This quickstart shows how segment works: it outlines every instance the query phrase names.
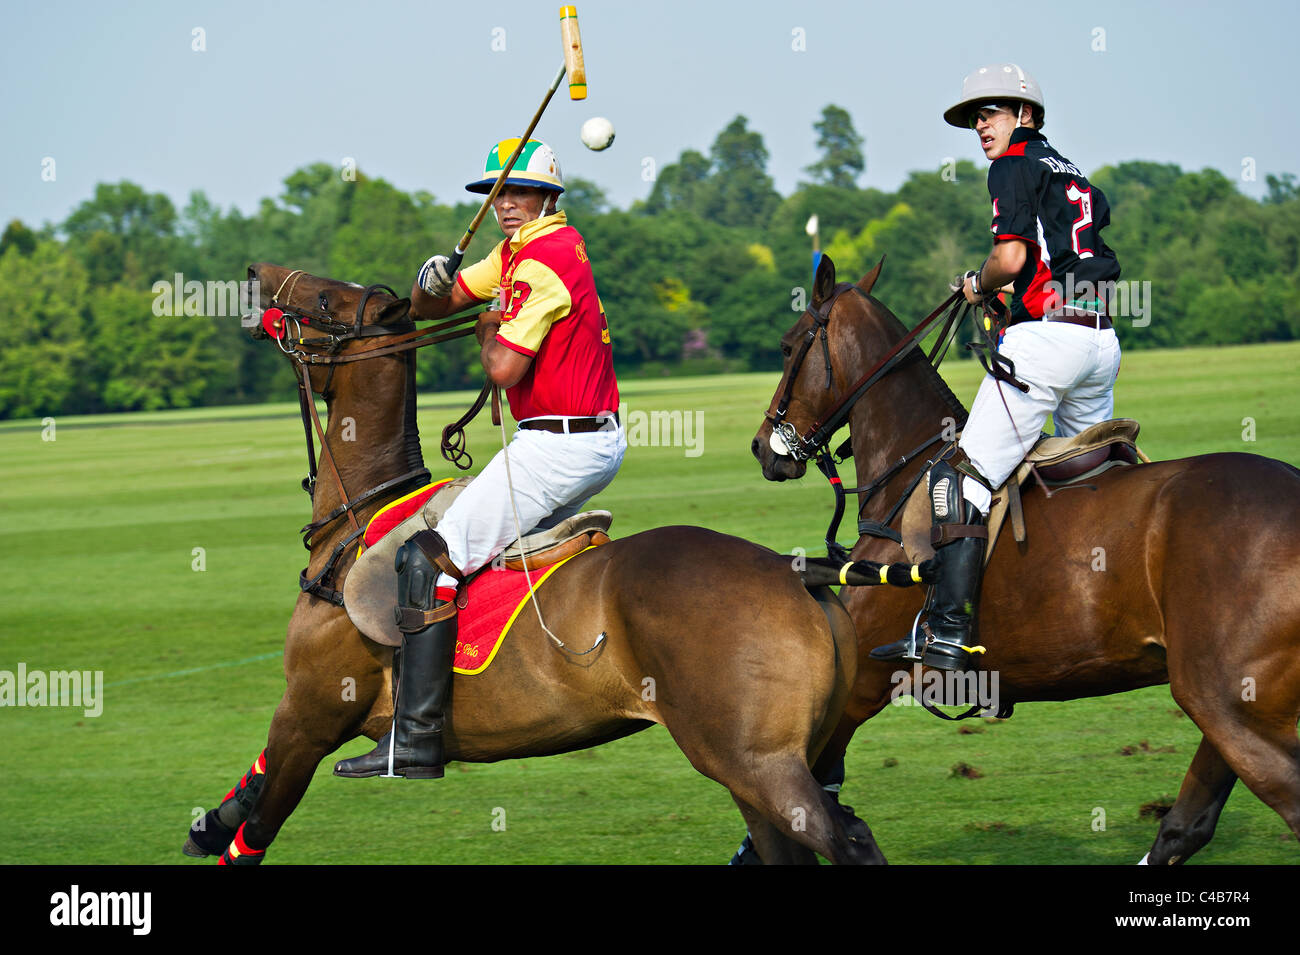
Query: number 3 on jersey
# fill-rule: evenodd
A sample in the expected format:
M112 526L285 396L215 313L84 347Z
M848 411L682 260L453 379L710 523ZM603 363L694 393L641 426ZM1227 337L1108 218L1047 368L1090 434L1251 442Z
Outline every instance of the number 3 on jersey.
M1090 227L1093 222L1091 189L1081 190L1075 182L1071 181L1065 192L1068 200L1079 207L1080 213L1072 228L1072 241L1073 249L1080 259L1093 257L1092 249L1084 249L1080 247L1080 233Z

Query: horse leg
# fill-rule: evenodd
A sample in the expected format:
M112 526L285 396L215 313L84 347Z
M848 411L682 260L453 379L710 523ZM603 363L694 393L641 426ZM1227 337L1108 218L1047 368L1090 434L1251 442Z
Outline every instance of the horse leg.
M1236 775L1208 739L1203 738L1185 778L1174 806L1163 818L1154 843L1140 864L1171 865L1184 863L1189 857L1209 842L1212 837L1221 812L1237 779Z
M847 825L861 838L860 826L866 830L866 838L871 838L869 828L855 816L852 807L839 805L840 793L846 777L844 763L848 745L859 726L876 715L890 702L889 684L881 684L877 681L865 681L859 673L858 684L853 687L853 695L812 769L813 777L823 788L838 814L842 815ZM750 829L732 859L730 864L756 864L752 858L758 847ZM766 863L766 857L758 852L759 857ZM884 861L881 854L879 861Z
M809 861L810 855L797 847L809 849L836 864L883 864L885 860L866 824L840 805L817 783L803 760L789 755L754 761L752 770L742 774L739 780L697 767L713 778L726 781L745 818L756 849L764 863L773 864L774 860L801 863Z
M345 742L355 737L368 720L369 703L345 703L331 698L322 685L312 686L291 683L272 720L265 754L266 770L262 794L221 859L221 864L260 864L268 847L304 795L321 760ZM382 671L358 678L357 700L373 700L382 688Z
M182 850L185 855L196 858L223 854L234 839L238 829L247 818L260 795L265 779L265 750L262 751L246 773L227 794L216 809L209 810L202 819L196 820L191 827L189 836Z
M220 864L253 865L261 863L269 846L288 817L297 806L309 785L317 765L335 746L322 743L316 733L308 734L287 703L288 695L277 710L270 730L266 755L266 780L261 798L239 828L232 842L220 860Z
M810 849L786 837L758 810L733 793L733 797L745 820L748 832L746 838L752 850L747 857L743 851L737 855L742 858L733 864L792 865L817 865L818 861L815 853Z
M1300 840L1300 740L1296 733L1296 708L1294 700L1277 701L1266 709L1263 701L1217 700L1211 705L1195 700L1184 701L1175 697L1202 730L1208 743L1215 748L1229 768L1257 797L1281 816L1295 835Z

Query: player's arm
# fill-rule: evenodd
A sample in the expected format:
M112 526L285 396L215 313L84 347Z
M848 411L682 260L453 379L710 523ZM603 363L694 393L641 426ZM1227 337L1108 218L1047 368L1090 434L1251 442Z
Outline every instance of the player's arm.
M573 307L569 291L557 274L549 267L534 259L524 259L514 268L509 307L507 313L487 312L480 318L477 333L482 346L481 359L490 379L498 385L509 387L519 382L527 373L553 323L567 316Z
M525 376L534 358L508 347L496 339L503 313L496 311L486 311L480 315L475 330L481 349L480 357L488 377L493 384L505 388L513 387Z
M1037 234L1033 201L1034 187L1026 178L1033 174L1028 162L1018 157L1004 157L994 161L988 175L988 188L993 204L994 216L991 226L994 238L992 251L979 270L966 276L962 289L968 302L977 304L1015 279L1027 263L1030 236Z
M494 297L501 272L500 248L499 244L485 259L458 271L453 271L448 255L436 255L429 258L419 270L411 291L411 314L416 319L433 320L457 313Z
M968 281L968 287L974 286L986 293L990 290L997 290L1014 281L1024 267L1028 257L1028 244L1022 239L1009 237L994 243L992 251L975 277ZM967 298L974 303L980 300L968 291Z
M410 314L417 320L433 320L457 313L475 305L481 304L479 300L468 295L459 283L454 284L449 295L441 298L434 297L422 289L418 280L412 286Z

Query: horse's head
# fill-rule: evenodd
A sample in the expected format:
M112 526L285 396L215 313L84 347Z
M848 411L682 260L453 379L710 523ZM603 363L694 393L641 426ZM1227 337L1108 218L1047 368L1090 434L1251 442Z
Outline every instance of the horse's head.
M289 318L292 332L292 319L298 319L306 340L333 338L348 342L354 337L372 337L381 327L387 332L397 325L408 324L409 299L399 297L386 286L363 287L354 283L321 278L302 271L268 263L256 263L248 267L249 286L257 291L255 311L265 312L276 308ZM254 338L282 338L285 325L275 326L276 315L269 320L259 321L253 331Z
M784 360L783 373L763 423L750 446L767 480L778 481L801 478L813 450L803 441L825 422L854 382L848 375L862 366L861 341L854 329L870 306L866 298L879 275L884 258L856 286L836 283L834 263L824 254L817 268L810 305L780 341Z
M399 297L385 285L364 287L351 283L317 277L300 270L267 263L255 263L248 268L249 287L254 291L253 310L258 319L251 332L254 339L273 339L287 356L316 372L311 375L314 391L326 391L332 376L333 361L355 349L361 340L412 331L415 327L409 316L409 299Z

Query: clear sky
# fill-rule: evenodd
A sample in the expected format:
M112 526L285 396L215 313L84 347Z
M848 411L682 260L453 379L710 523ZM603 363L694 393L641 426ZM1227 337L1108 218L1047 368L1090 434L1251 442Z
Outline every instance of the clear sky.
M859 184L894 190L911 170L938 168L949 156L983 162L974 134L946 127L940 113L957 99L963 75L985 62L1015 61L1039 80L1046 97L1048 138L1084 171L1131 158L1219 169L1249 195L1263 194L1265 173L1300 172L1294 45L1300 23L1300 5L1291 0L1228 4L1195 2L1004 3L999 0L857 3L840 0L714 2L584 0L577 4L590 85L587 102L571 102L562 86L536 133L556 149L565 173L595 180L620 208L649 194L647 157L660 169L689 147L706 153L717 133L738 113L764 136L777 189L788 195L817 156L812 126L827 102L846 107L866 141L867 169ZM4 5L0 66L0 217L36 224L62 219L100 183L128 179L184 205L191 190L202 189L218 206L252 212L262 198L279 196L283 177L306 163L355 161L361 170L406 190L427 189L443 202L461 198L493 141L522 132L562 60L557 1L435 2L428 0L209 2L0 2ZM577 138L582 121L597 114L613 120L618 140L604 153L588 152ZM54 181L42 179L53 158Z

